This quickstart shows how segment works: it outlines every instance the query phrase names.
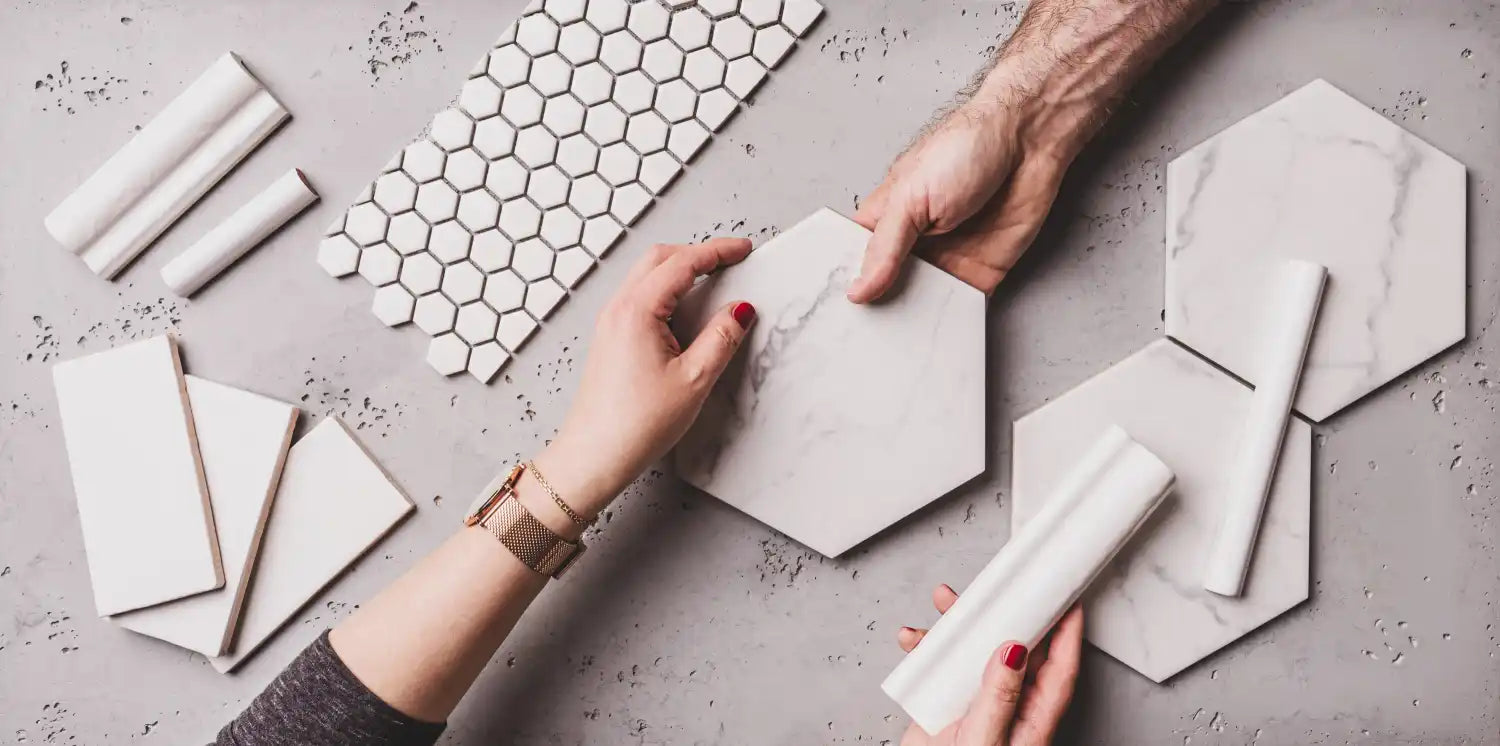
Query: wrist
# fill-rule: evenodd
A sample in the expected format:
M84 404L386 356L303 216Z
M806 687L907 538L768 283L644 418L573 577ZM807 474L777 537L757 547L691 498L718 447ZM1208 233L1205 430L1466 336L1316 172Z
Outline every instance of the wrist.
M623 486L617 485L618 480L598 467L596 458L572 446L560 437L532 458L535 469L528 469L522 479L533 483L537 476L533 471L538 471L565 504L586 521L594 519L613 499ZM565 516L538 481L533 490L567 521Z
M965 106L1014 129L1016 138L1028 154L1050 156L1066 166L1076 157L1107 116L1114 99L1107 91L1046 68L1036 59L1001 58L985 77Z

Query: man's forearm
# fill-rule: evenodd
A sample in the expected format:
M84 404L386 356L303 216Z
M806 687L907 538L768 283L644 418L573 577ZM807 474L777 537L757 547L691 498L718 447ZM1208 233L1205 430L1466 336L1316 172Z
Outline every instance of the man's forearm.
M1034 144L1056 148L1067 153L1076 152L1092 136L1127 89L1172 45L1214 6L1218 0L1033 0L1016 30L996 55L993 67L973 94L975 103L989 101L1032 110L1033 131L1021 133Z

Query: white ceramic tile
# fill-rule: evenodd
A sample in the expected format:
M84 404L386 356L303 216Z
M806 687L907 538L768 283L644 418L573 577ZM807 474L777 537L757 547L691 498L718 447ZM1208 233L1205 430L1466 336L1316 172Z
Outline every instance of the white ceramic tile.
M405 150L401 169L420 183L434 180L441 177L446 156L442 150L429 141L423 139L415 142L408 146Z
M255 566L254 575L231 653L209 660L215 669L224 673L238 666L338 575L414 509L409 499L336 418L328 418L297 442L289 451Z
M507 90L501 102L501 116L517 128L525 127L539 123L544 105L544 97L529 85L523 85Z
M341 213L325 228L324 235L329 236L336 235L344 231L345 221L346 214Z
M223 655L232 640L257 553L299 410L285 403L192 376L185 376L198 448L208 486L217 539L225 575L224 588L113 617L114 621L126 628L208 656Z
M484 183L488 161L473 148L466 147L449 155L445 168L444 177L453 187L461 192L476 189Z
M459 105L472 119L481 120L493 116L499 112L501 97L501 90L497 83L487 76L482 76L470 79L464 86L459 99Z
M553 271L553 277L565 287L570 289L576 287L581 280L594 266L595 260L587 251L580 247L575 247L558 252L556 256Z
M459 261L468 256L472 234L461 225L454 221L447 221L433 227L427 250L431 256L444 264L448 264Z
M480 269L487 273L498 271L509 265L511 255L512 245L508 239L496 229L492 229L475 234L472 242L469 259Z
M512 311L502 315L497 331L496 338L505 348L513 353L518 350L533 333L536 329L537 325L533 318L523 311Z
M400 283L415 295L420 295L436 291L440 284L442 272L442 264L429 253L418 253L404 259L400 276Z
M148 606L221 587L224 583L210 506L174 339L163 335L61 363L52 368L59 415L70 467L97 614L105 616Z
M540 212L530 201L523 198L517 198L503 204L498 226L514 243L537 235L540 224Z
M570 85L570 92L585 105L591 105L607 101L613 88L613 75L599 63L590 63L576 68Z
M437 145L450 152L466 147L472 143L473 121L459 109L448 109L436 115L431 126L430 136Z
M476 126L474 141L474 148L489 160L493 161L511 153L515 140L515 128L502 118L494 117L480 122Z
M536 318L545 320L566 296L566 290L558 283L550 278L545 278L529 284L526 294L525 305L526 310Z
M546 128L559 138L575 134L582 130L585 113L585 107L571 95L560 95L549 99L544 108L543 123Z
M725 82L725 87L736 96L742 100L746 98L766 79L767 69L752 57L744 57L731 61L728 65Z
M474 345L493 340L498 322L498 314L483 303L475 302L461 306L458 312L454 328L455 333L468 344Z
M715 88L700 95L696 118L711 130L716 131L737 111L738 101L728 92L722 88Z
M377 288L372 303L372 311L377 318L388 326L395 327L410 322L414 313L415 298L399 283Z
M458 221L470 232L477 232L496 227L497 222L499 203L495 198L484 190L478 190L461 195L457 217Z
M663 4L663 0L532 0L465 80L454 107L436 116L423 137L395 155L347 213L330 226L317 261L335 277L360 270L361 246L378 247L365 262L367 277L390 288L374 306L383 321L400 324L413 315L430 330L452 327L439 300L419 300L437 294L463 305L474 303L474 273L484 275L480 296L496 312L512 314L510 344L519 345L566 291L574 287L672 182L734 112L794 41L780 23L805 24L816 16L817 4L756 0L742 10L736 0L692 0ZM491 355L465 356L470 374L487 381L515 349L494 347ZM444 331L444 347L484 345ZM456 351L439 355L445 372L461 368ZM727 66L725 54L743 61ZM395 270L399 285L388 283Z
M507 89L521 84L527 79L531 58L527 53L513 44L498 46L489 56L488 75Z
M669 125L658 113L648 110L631 116L627 127L626 140L638 153L647 154L661 150L665 147Z
M548 276L552 270L553 252L541 239L530 239L519 242L515 247L510 268L522 278L529 281L538 279Z
M386 244L382 243L366 248L362 251L358 270L360 275L373 285L378 286L386 285L396 281L402 260L400 255L392 248Z
M413 320L417 327L428 334L435 336L451 330L455 321L457 309L454 303L440 293L431 293L417 298L415 305Z
M1259 546L1242 596L1228 599L1201 588L1203 567L1219 521L1223 479L1232 469L1236 437L1250 405L1252 391L1168 340L1158 341L1015 422L1013 441L1012 524L1019 527L1034 515L1070 469L1070 454L1080 453L1112 422L1162 459L1177 476L1177 487L1116 560L1084 596L1086 635L1091 643L1154 681L1163 681L1306 599L1309 580L1309 503L1311 476L1311 428L1295 419L1286 435L1260 533Z
M481 383L489 383L508 360L510 356L498 343L491 341L473 347L470 351L467 368L468 372Z
M419 189L416 204L416 211L430 222L434 223L450 219L455 216L458 197L457 192L444 181L434 181L423 184Z
M555 156L557 145L557 138L540 124L522 129L518 134L515 149L515 156L518 161L529 168L536 169L551 163Z
M406 173L399 171L386 174L377 179L374 193L375 203L387 213L392 215L412 209L415 203L417 185Z
M1329 267L1328 285L1296 398L1296 410L1318 422L1464 338L1466 331L1466 178L1464 166L1320 79L1222 131L1176 158L1167 169L1165 321L1168 334L1253 384L1258 378L1257 326L1277 261L1300 259Z
M800 37L804 35L821 14L823 10L822 5L814 0L784 0L782 11L781 22L794 34Z
M327 273L334 277L344 277L357 271L360 249L346 233L326 238L320 243L317 253L317 262Z
M544 96L554 96L568 90L572 73L572 68L568 61L555 53L542 56L533 60L528 77L528 83Z
M528 173L524 167L515 158L504 158L493 162L489 166L486 178L486 186L498 199L505 200L524 194Z
M626 226L634 223L649 205L652 199L651 193L639 183L632 183L616 188L611 201L611 209L610 214Z
M384 239L388 218L373 202L366 202L351 208L346 219L345 233L361 245L368 246L379 242Z
M541 208L551 208L566 202L570 182L567 176L555 166L548 166L537 170L532 173L527 188L527 196Z
M462 304L478 300L481 296L484 283L484 275L475 265L469 262L459 262L445 268L441 288L443 293L455 303Z
M600 33L585 23L575 23L562 28L558 45L558 51L566 60L574 65L583 65L597 59L601 43Z
M858 270L870 232L825 208L758 248L744 261L713 276L685 298L673 322L680 341L691 340L723 305L732 299L753 298L759 316L738 354L709 397L701 416L676 448L676 470L688 482L829 557L840 554L985 470L985 453L985 393L985 299L982 293L919 259L910 260L901 293L875 306L845 302L842 292ZM902 407L891 407L891 391L904 391ZM877 464L918 464L920 468L870 468Z
M569 177L577 178L593 172L597 163L599 148L586 135L577 134L560 139L555 160L558 167Z
M702 48L708 45L711 31L711 21L696 6L676 11L672 16L669 29L669 37L683 50L690 51Z
M414 212L408 212L397 216L391 220L387 235L387 242L400 253L404 255L409 255L425 249L428 241L429 229L427 222Z
M523 302L525 290L525 282L518 277L514 272L507 270L492 273L487 278L483 299L489 306L499 312L511 311L520 308Z
M682 169L682 165L669 153L664 151L650 154L642 159L639 181L654 194L660 194L675 179Z

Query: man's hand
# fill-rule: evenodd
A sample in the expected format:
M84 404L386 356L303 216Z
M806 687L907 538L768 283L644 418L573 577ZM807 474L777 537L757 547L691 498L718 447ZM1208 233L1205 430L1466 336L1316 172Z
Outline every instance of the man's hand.
M1056 196L1065 171L1132 81L1214 4L1214 0L1033 0L1016 30L958 106L940 118L894 162L884 180L862 204L854 219L873 232L860 273L847 292L850 300L861 304L877 299L893 285L914 246L933 263L987 294L1005 277L1037 235Z

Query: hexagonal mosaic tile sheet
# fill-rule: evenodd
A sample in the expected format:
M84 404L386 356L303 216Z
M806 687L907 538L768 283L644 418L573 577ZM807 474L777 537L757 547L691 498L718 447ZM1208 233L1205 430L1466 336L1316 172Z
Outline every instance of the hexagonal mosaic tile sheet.
M1311 426L1293 417L1287 431L1242 596L1233 598L1216 595L1202 588L1204 565L1221 520L1222 480L1232 474L1236 447L1253 391L1171 341L1159 340L1017 421L1013 429L1012 530L1037 513L1083 452L1113 423L1161 458L1177 475L1176 487L1084 595L1087 640L1157 683L1163 681L1307 599L1310 575Z
M1270 296L1271 269L1283 258L1301 259L1328 266L1329 279L1294 406L1318 422L1462 339L1465 335L1466 251L1466 182L1464 166L1324 81L1318 79L1176 157L1167 170L1165 321L1168 334L1253 384L1259 372L1262 307Z
M357 273L376 287L372 310L388 326L412 323L432 337L426 360L444 376L466 371L487 383L614 244L769 75L823 11L814 0L534 0L470 74L454 106L435 116L427 134L400 151L330 230L318 249L318 263L335 278Z

